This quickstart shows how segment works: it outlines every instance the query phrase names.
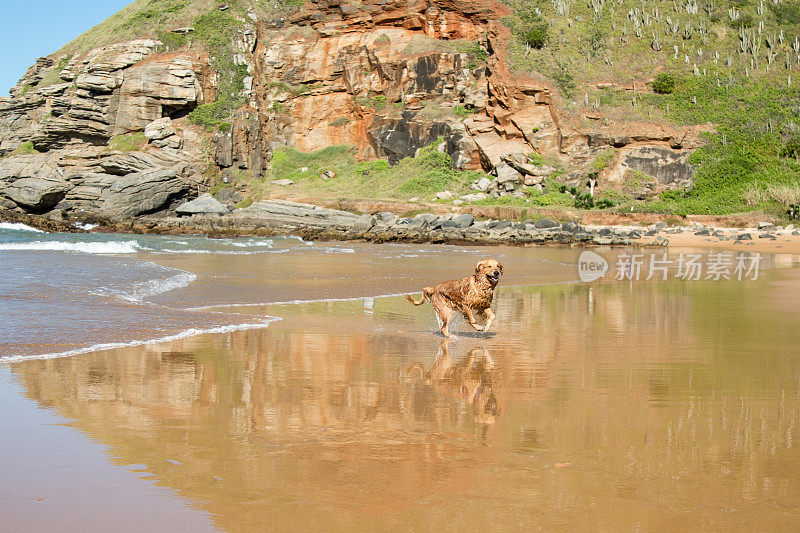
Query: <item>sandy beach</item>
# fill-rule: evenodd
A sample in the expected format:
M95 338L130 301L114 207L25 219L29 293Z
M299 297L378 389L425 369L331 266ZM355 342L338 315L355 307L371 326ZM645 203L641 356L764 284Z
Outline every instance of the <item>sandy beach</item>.
M787 260L766 250L758 280L615 280L612 276L580 284L575 273L580 248L472 248L348 243L353 253L323 254L292 252L270 255L143 254L163 267L187 269L198 277L189 285L150 298L153 304L228 316L279 318L262 328L190 336L164 342L0 365L0 394L5 400L0 421L15 436L0 445L0 464L10 481L0 500L5 526L13 529L203 531L432 529L573 530L577 528L664 530L730 529L787 529L800 518L799 460L793 437L799 414L800 359L796 357L800 311L788 296L800 289L796 255ZM459 339L447 342L435 333L436 323L430 306L412 307L400 296L373 296L405 292L464 271L483 255L499 257L506 272L495 297L496 326L487 334L473 332L460 320L453 329ZM669 253L709 253L702 248L677 248L672 234ZM621 250L601 248L611 264Z

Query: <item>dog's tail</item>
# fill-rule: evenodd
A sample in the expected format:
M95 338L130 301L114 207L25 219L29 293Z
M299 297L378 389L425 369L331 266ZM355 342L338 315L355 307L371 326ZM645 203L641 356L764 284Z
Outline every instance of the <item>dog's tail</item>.
M428 299L429 299L432 293L432 288L427 287L422 290L422 298L418 301L414 300L414 298L410 295L405 295L409 302L416 306L422 305Z

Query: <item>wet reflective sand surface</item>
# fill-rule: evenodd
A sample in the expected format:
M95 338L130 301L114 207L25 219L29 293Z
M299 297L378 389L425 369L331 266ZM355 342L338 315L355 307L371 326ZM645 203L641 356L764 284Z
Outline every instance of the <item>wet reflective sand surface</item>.
M147 529L256 531L271 530L595 530L616 531L755 530L788 531L800 524L800 326L800 273L795 267L765 271L758 281L646 281L499 287L495 300L496 326L490 334L471 333L462 320L453 328L459 339L449 342L433 334L436 324L430 306L414 308L400 297L225 308L229 311L282 317L264 329L200 336L164 343L0 367L0 390L16 412L38 417L35 423L14 419L6 408L2 423L17 439L1 446L3 468L11 468L13 483L0 491L0 508L7 527L62 525L62 529ZM20 465L26 457L40 455L40 466Z

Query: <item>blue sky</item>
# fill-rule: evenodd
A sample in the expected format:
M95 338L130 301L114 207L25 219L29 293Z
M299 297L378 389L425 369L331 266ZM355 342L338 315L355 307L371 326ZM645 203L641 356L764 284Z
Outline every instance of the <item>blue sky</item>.
M101 22L134 0L74 0L68 1L38 0L28 0L28 2L2 2L2 16L0 16L0 96L8 96L8 91L34 62L37 58L54 52L83 32Z

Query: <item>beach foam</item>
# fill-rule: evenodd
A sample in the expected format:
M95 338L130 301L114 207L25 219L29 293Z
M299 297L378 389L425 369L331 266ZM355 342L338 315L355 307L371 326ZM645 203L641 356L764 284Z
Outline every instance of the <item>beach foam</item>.
M26 225L21 223L14 223L0 222L0 230L24 231L40 233L44 233L43 231Z
M89 242L70 242L48 241L40 241L16 243L0 243L0 251L54 251L75 252L93 254L125 254L136 253L140 248L139 244L135 241L125 241Z
M180 271L176 274L164 279L153 279L137 283L131 288L127 290L110 289L97 291L97 295L112 296L131 302L139 302L147 298L188 286L191 282L197 279L197 275L190 272Z
M255 323L248 323L220 326L203 329L191 328L175 334L153 339L124 342L116 342L97 344L88 347L72 349L67 351L36 355L24 355L0 357L0 365L31 360L53 359L69 357L87 353L129 347L156 344L178 340L199 335L225 333L253 329L266 328L271 323L281 319L278 317L265 317L263 321Z

